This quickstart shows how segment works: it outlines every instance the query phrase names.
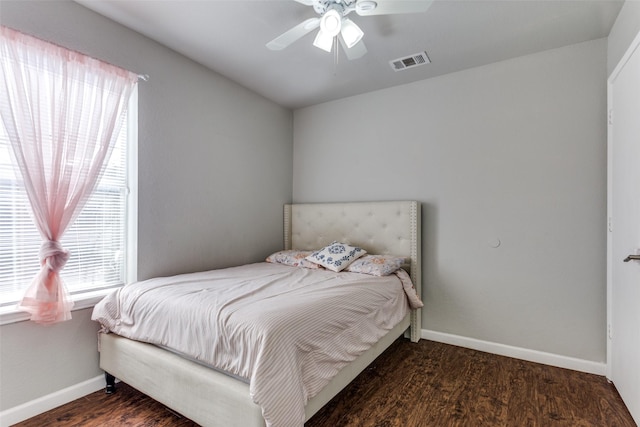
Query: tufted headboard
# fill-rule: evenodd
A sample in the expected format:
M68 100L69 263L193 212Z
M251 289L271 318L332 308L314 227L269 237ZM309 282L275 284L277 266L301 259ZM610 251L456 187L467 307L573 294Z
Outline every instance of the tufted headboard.
M419 201L386 201L377 202L287 204L284 208L284 237L285 249L316 250L334 241L338 241L361 247L371 254L388 254L410 258L409 272L418 292L421 290L421 211ZM416 341L420 338L421 324L420 310L413 310L411 314L411 340Z

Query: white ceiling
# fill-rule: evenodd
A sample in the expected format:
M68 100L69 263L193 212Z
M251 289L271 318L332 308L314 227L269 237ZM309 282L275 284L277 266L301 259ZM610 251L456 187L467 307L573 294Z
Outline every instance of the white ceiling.
M341 50L337 57L312 46L315 30L282 51L272 51L264 47L266 43L305 19L317 16L312 8L291 0L155 0L75 0L81 4L169 47L285 107L297 108L428 78L506 59L607 36L622 5L623 0L500 0L436 0L426 12L414 14L369 16L348 15L362 28L368 53L358 60L348 61ZM395 73L388 61L426 50L432 63ZM154 70L144 70L152 79Z

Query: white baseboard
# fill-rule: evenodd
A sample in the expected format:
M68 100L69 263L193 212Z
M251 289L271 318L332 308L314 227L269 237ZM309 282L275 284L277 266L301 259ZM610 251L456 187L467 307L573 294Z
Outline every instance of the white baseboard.
M604 376L606 372L606 363L602 363L575 358L523 348L469 338L461 336L421 329L421 338L429 340L458 346L485 352L552 366Z
M6 410L0 412L0 427L7 427L35 416L82 397L99 390L105 388L105 379L103 374L96 377L36 399Z

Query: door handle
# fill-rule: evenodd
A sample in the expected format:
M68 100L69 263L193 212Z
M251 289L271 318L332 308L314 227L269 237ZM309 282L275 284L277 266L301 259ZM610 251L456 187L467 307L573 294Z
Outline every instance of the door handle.
M640 260L640 255L629 255L622 261L624 262L628 262L632 260Z

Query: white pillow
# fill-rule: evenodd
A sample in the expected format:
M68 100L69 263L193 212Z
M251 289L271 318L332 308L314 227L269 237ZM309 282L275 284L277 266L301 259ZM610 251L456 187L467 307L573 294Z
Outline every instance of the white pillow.
M352 262L358 258L366 254L366 251L361 248L338 242L334 242L330 244L306 257L306 259L335 272L339 272L348 266Z

